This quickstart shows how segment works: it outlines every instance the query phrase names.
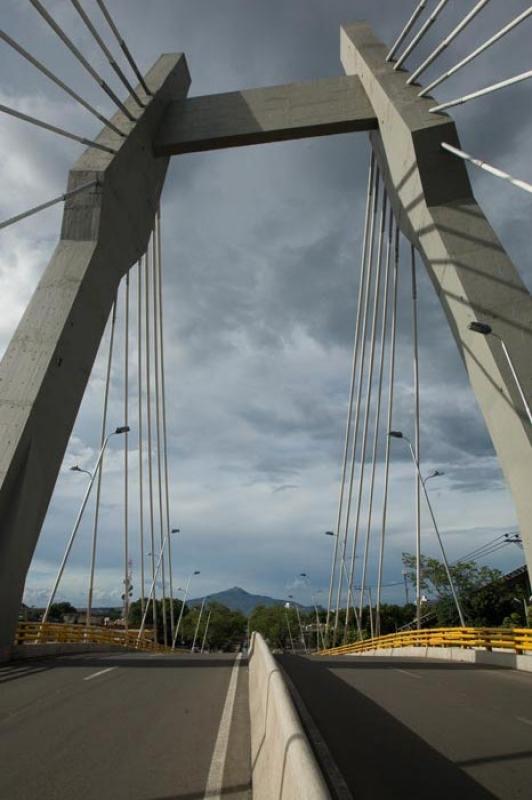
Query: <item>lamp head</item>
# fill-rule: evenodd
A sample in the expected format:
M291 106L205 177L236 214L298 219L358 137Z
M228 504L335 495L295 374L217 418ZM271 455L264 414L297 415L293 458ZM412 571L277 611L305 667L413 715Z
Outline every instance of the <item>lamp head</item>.
M194 571L193 575L194 574L195 575L199 575L200 573L200 571Z
M468 326L469 330L476 332L483 335L488 335L492 333L492 329L491 326L485 323L473 321Z
M75 466L71 466L70 469L71 471L75 471L80 472L81 470L79 466L80 465L73 465Z
M121 426L116 428L114 432L116 434L122 434L130 432L130 427L126 425L127 426Z
M336 534L332 531L325 531L324 534L328 536L336 536Z
M405 437L401 431L390 430L388 433L388 436L393 438L402 439Z

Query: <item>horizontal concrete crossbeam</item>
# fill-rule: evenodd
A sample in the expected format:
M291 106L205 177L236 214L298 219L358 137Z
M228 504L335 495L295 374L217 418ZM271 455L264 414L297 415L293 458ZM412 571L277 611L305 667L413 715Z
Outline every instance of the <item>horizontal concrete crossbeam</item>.
M156 155L163 156L302 138L377 129L376 116L358 77L343 76L335 78L227 93L195 97L171 103L165 115L155 140L154 149Z

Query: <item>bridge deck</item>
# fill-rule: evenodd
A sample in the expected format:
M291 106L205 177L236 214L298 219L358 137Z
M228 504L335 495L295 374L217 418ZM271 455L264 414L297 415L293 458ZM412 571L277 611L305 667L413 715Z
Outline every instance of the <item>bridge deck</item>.
M0 668L0 797L21 800L72 798L79 800L175 800L193 800L218 796L217 791L207 791L208 776L212 780L213 752L224 753L220 723L223 716L229 717L228 739L221 770L223 792L235 800L246 800L250 795L249 717L247 691L247 665L238 668L235 702L231 714L223 714L235 660L233 656L157 656L142 654L88 655L36 662L17 662Z
M451 797L472 800L515 800L529 797L532 784L532 675L504 669L410 658L345 657L322 659L286 655L278 658L292 681L309 715L353 797L359 800L381 798L447 800ZM330 761L322 756L324 771L334 776ZM340 785L337 796L346 799Z

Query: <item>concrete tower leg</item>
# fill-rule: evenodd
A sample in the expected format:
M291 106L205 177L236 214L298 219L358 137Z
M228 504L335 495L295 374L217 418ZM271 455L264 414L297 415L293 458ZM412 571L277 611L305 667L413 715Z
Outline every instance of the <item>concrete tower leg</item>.
M394 70L392 64L386 62L386 50L365 23L344 27L341 32L341 58L346 73L359 77L378 119L379 132L370 135L402 231L419 250L445 312L515 502L529 573L532 569L532 428L499 341L494 337L484 337L467 330L471 321L487 322L506 344L527 398L532 398L532 371L529 366L532 349L532 298L474 198L464 164L440 148L443 141L460 147L455 125L447 115L428 113L434 100L417 97L418 87L404 85L409 73Z
M146 250L168 165L168 158L155 158L151 143L169 102L186 96L190 80L184 55L163 55L145 77L152 96L147 96L139 85L137 92L147 105L141 110L131 97L125 104L138 121L131 123L121 111L112 118L115 125L127 135L123 138L105 129L97 140L116 150L115 156L90 147L81 157L69 175L69 189L98 178L99 186L70 198L65 207L60 241L0 364L0 659L8 657L14 636L26 576L69 439L120 279Z

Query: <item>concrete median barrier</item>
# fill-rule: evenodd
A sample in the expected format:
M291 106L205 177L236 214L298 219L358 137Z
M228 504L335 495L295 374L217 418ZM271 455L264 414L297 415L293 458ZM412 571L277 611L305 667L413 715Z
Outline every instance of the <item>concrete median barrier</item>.
M261 635L254 632L252 636L249 659L249 695L251 726L251 745L253 796L254 800L331 800L330 794L289 693L279 666L275 661Z

